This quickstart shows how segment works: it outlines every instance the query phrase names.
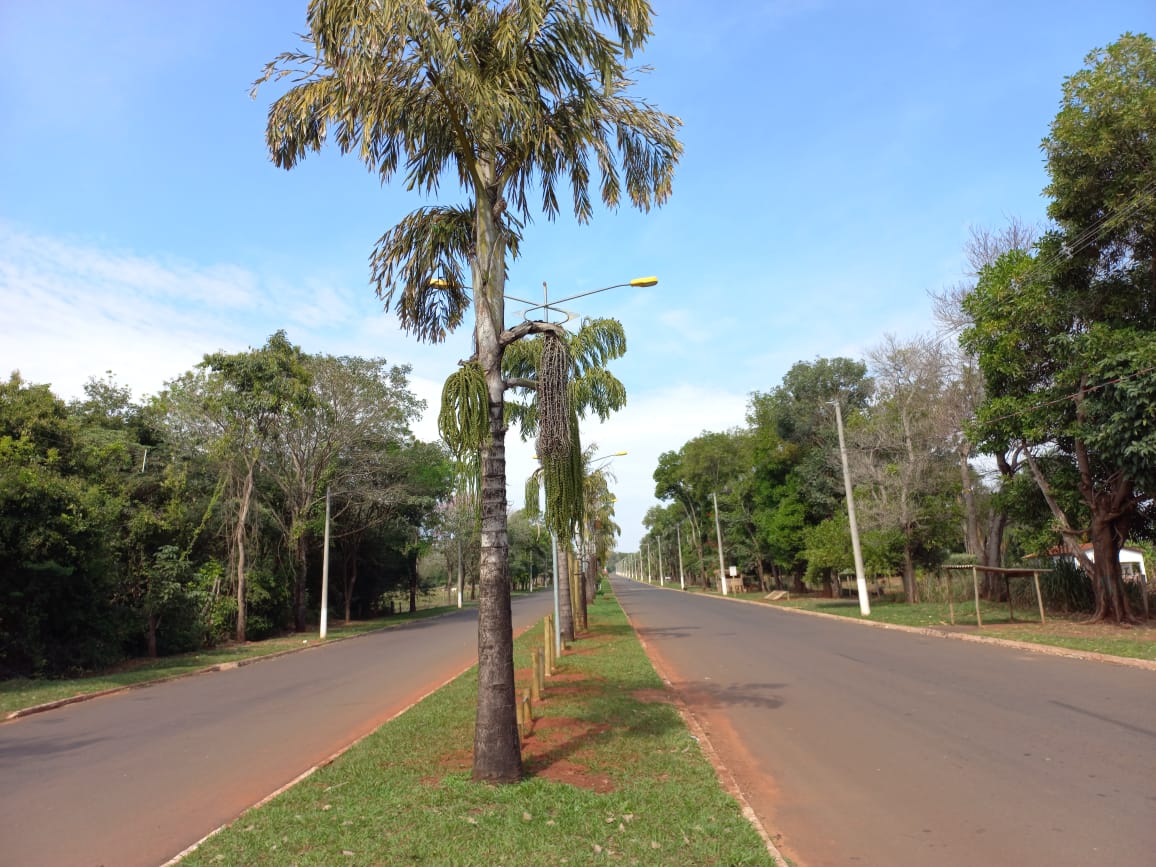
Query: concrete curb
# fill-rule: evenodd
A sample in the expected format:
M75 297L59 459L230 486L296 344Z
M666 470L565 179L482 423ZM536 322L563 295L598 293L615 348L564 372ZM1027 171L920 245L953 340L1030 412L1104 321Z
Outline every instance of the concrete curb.
M697 597L714 599L721 602L745 604L803 615L856 624L862 626L900 631L933 637L989 644L1035 653L1119 665L1147 670L1156 671L1156 661L1139 659L1065 648L1051 645L963 633L935 627L919 627L879 622L772 604L757 600L726 597L712 593L695 593ZM682 589L635 581L657 589L668 590Z

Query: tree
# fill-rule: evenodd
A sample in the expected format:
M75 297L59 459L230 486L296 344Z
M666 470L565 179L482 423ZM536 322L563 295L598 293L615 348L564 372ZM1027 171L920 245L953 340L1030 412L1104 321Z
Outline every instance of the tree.
M246 589L248 573L248 546L258 464L274 438L279 418L304 408L310 403L309 380L300 348L291 344L282 330L272 335L263 348L230 354L219 352L206 355L197 372L187 374L170 383L164 400L176 434L186 436L188 450L209 449L221 473L229 531L230 571L233 577L236 601L235 638L242 642L246 640Z
M546 497L544 523L560 543L557 580L561 636L572 642L576 629L585 629L585 595L572 594L569 556L571 539L584 530L586 462L594 452L582 449L579 422L593 412L603 421L626 404L626 390L606 366L626 352L626 337L618 320L585 318L577 330L565 334L563 363L557 353L550 353L550 339L543 336L513 344L504 355L503 364L507 385L517 396L506 404L507 417L519 426L523 439L537 435L540 468L527 485L527 510L535 517L538 510L537 483L542 483ZM565 388L564 408L557 413L565 416L565 431L543 429L543 411L562 396L561 388ZM569 447L553 457L544 446L547 439L556 439L563 432ZM568 368L565 378L547 375L551 354ZM573 595L578 611L569 603Z
M705 546L717 548L714 523L711 517L714 508L712 495L725 495L733 484L751 470L751 460L746 438L738 431L725 432L705 432L684 444L678 452L668 452L661 455L654 476L656 484L655 496L662 500L674 500L681 504L689 521L696 546L700 574L705 582L716 568L706 563Z
M959 467L965 526L965 548L982 566L1003 567L1004 536L1010 519L1005 491L1023 466L1023 445L1017 442L997 443L989 440L986 445L996 464L998 484L987 486L981 484L972 463L977 446L969 434L969 428L984 397L984 385L977 358L957 344L951 361L955 369L942 402L945 426L951 431ZM1034 246L1038 233L1034 227L1013 218L1003 229L996 231L972 227L964 253L969 266L968 279L934 295L934 314L945 335L958 333L972 323L964 304L983 269L994 264L1003 255L1012 251L1029 252ZM985 573L982 578L985 597L1002 600L1006 586L995 573Z
M358 487L352 480L368 481L379 465L382 452L411 439L408 426L424 406L407 389L408 366L390 367L385 360L320 355L304 357L303 366L309 376L311 400L297 412L279 416L274 426L274 437L264 462L281 493L281 507L275 511L293 567L292 601L294 628L298 633L305 630L308 555L313 535L310 531L328 486Z
M780 385L768 392L753 392L746 415L753 434L755 517L768 543L768 552L778 565L791 571L799 588L809 547L804 531L838 514L844 507L843 484L837 456L837 434L831 402L840 398L850 418L868 405L874 386L863 363L845 358L819 358L812 362L798 362L787 372Z
M902 540L904 589L907 602L918 602L914 570L920 553L935 549L934 541L952 515L956 492L951 483L950 464L951 418L942 411L950 376L949 357L937 341L919 337L903 343L889 336L870 355L876 388L875 400L859 424L851 426L849 439L856 447L854 464L869 495L863 501L864 524L883 530L895 529Z
M519 225L533 217L530 195L536 185L541 191L541 209L549 219L559 212L557 183L569 181L574 215L583 223L592 217L590 161L596 162L602 202L615 208L623 196L642 211L667 200L680 147L675 134L680 121L628 95L631 83L625 63L649 36L651 9L646 0L598 0L576 4L537 0L499 4L444 0L316 0L310 4L305 52L283 54L268 65L260 81L297 75L295 85L270 107L266 138L275 164L290 169L331 138L343 153L354 153L386 183L403 163L407 186L432 194L444 180L456 178L468 197L464 207L430 206L415 211L380 239L372 257L374 283L405 328L423 341L438 342L462 323L468 303L462 265L469 265L474 307L474 355L470 362L480 374L484 425L466 419L468 437L454 446L480 451L482 528L479 618L479 679L473 774L477 780L505 782L521 779L513 672L505 482L504 351L529 333L551 333L561 339L561 326L529 322L505 328L504 293L508 256L517 254Z
M118 589L113 555L116 506L103 490L87 477L77 424L46 384L28 384L15 372L6 383L0 383L0 675L62 675L113 663L122 656L124 635L123 611L115 603Z
M978 355L989 394L977 422L980 437L1023 442L1028 466L1055 519L1065 545L1092 577L1096 600L1095 619L1131 620L1118 560L1119 549L1133 529L1151 520L1152 491L1156 490L1156 431L1150 423L1156 400L1156 379L1150 374L1156 353L1156 143L1151 134L1156 122L1156 44L1149 37L1126 34L1113 45L1090 53L1084 68L1064 82L1061 107L1043 144L1051 181L1045 192L1054 198L1048 212L1059 226L1041 239L1035 256L1011 251L985 270L966 307L975 324L964 333L964 346ZM1066 507L1041 458L1065 456L1074 469L1080 509ZM1092 539L1094 564L1079 549L1085 535Z

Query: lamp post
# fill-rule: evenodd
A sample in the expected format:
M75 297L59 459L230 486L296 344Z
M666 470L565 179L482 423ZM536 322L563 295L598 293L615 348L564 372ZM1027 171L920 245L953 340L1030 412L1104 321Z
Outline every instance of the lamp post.
M319 637L324 640L327 635L329 563L330 557L330 528L331 506L331 488L327 484L325 502L325 516L324 531L321 598L320 623Z

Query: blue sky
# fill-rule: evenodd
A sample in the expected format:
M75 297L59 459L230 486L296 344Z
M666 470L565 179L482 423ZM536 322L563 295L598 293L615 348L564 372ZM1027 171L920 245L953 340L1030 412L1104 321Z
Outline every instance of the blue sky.
M1061 80L1079 69L1087 53L1126 32L1156 30L1152 0L1084 2L730 2L655 0L656 22L637 93L683 119L685 152L668 206L648 214L601 211L589 226L539 220L527 229L522 258L510 265L510 293L536 298L545 280L556 298L655 273L661 281L654 289L615 289L571 304L579 315L616 316L625 326L630 350L612 369L627 386L630 405L609 422L583 432L606 452L630 451L614 462L623 550L637 546L643 513L654 503L652 473L658 456L703 431L741 426L750 393L774 388L793 363L818 357L861 356L887 334L907 337L934 329L927 293L961 280L969 227L1044 220L1042 140L1059 105ZM269 163L262 132L273 87L249 99L249 85L277 52L298 47L294 34L304 29L305 0L198 0L189 4L135 0L4 0L0 5L0 259L0 376L18 368L27 381L50 383L63 398L77 396L87 378L111 371L140 396L151 394L212 351L258 346L279 327L307 351L376 356L413 365L413 389L432 405L416 432L432 439L440 382L469 351L468 328L442 346L423 346L402 333L368 288L367 257L375 239L424 200L396 186L382 188L360 163L325 152L287 173ZM532 454L511 435L510 500L517 506ZM442 201L464 198L447 186Z

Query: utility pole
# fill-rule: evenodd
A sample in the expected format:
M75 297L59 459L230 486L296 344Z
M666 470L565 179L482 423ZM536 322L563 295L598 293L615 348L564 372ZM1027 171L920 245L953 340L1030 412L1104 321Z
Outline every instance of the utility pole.
M685 590L685 581L683 563L683 556L681 546L680 524L676 526L676 536L678 548L679 569L680 583L680 589Z
M843 472L856 576L857 591L861 615L866 616L870 614L870 606L860 543L857 527L856 515L841 413L840 400L834 401L842 467Z
M330 486L327 485L326 491L325 508L324 540L322 572L322 578L320 620L320 638L325 639L327 635L329 562L330 554L330 519L331 515L330 506Z
M716 538L718 545L719 569L720 584L724 596L728 595L723 552L721 540L721 533L717 497L716 493L712 491L712 498L714 507L716 530Z

